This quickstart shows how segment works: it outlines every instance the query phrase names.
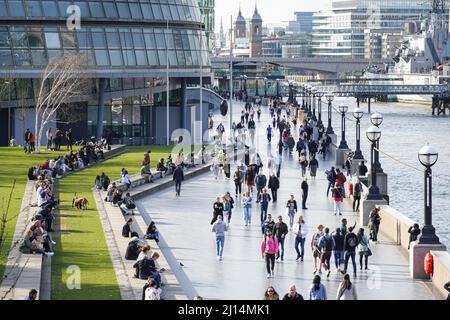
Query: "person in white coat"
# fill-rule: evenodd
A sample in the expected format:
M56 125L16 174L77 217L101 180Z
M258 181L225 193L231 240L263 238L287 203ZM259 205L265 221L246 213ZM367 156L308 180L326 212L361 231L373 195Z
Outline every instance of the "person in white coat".
M161 289L157 287L157 284L155 280L151 279L149 282L149 287L146 289L145 294L145 300L160 300Z
M337 293L336 299L339 300L357 300L357 295L356 291L355 286L351 283L349 274L345 274L344 276L344 280L340 283Z
M296 260L298 261L300 258L303 263L304 257L304 246L308 232L308 229L306 224L303 218L303 216L299 216L298 220L297 221L294 226L295 242L295 249L297 253L297 257ZM300 251L299 248L299 244L300 246Z

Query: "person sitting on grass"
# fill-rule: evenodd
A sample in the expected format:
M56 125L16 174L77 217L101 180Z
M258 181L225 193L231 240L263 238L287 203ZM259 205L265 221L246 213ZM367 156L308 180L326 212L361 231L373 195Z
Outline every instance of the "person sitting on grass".
M123 226L122 232L122 236L126 238L138 237L138 233L133 231L132 232L131 226L133 222L133 220L134 219L130 218L126 221L128 222Z
M151 221L151 222L148 227L146 233L145 238L148 239L152 239L156 241L158 244L159 240L159 233L157 229L154 221Z

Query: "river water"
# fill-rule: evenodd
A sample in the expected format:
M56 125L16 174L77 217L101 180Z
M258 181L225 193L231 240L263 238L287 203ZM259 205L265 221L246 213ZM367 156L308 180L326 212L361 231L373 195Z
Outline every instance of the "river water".
M380 127L382 134L380 141L380 149L396 159L402 162L415 167L421 171L415 170L380 153L380 162L384 172L388 174L388 191L391 206L422 225L424 221L424 196L423 167L418 160L417 153L421 147L428 144L436 148L439 153L439 159L433 167L433 224L442 243L450 247L450 232L448 211L450 207L450 116L432 117L431 112L431 107L422 105L398 103L372 103L371 111L381 113L385 119ZM367 112L367 103L361 103L360 106L366 113L361 121L361 147L364 156L370 163L370 144L365 134L366 129L371 125L369 116ZM351 149L355 150L355 122L347 121L346 141ZM356 98L336 98L332 105L336 107L340 104L345 104L349 106L349 111L353 110L356 106ZM340 115L333 111L333 126L340 142ZM326 125L327 113L324 112L322 119ZM349 112L349 117L353 118Z

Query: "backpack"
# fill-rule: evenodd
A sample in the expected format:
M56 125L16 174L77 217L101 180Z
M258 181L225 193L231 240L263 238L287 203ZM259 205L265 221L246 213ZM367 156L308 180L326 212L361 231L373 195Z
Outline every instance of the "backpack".
M328 238L330 239L324 239L325 243L325 251L329 252L333 250L333 243L332 238Z
M353 237L349 237L347 241L348 246L351 248L355 248L357 245L357 241L356 237L352 236Z
M341 174L339 176L339 180L341 183L345 183L347 181L345 175Z

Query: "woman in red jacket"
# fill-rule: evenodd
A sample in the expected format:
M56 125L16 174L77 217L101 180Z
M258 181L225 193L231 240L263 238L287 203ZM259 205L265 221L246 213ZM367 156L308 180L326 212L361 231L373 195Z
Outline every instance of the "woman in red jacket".
M274 271L275 259L276 255L278 252L278 243L277 239L273 236L272 231L273 230L267 230L264 238L262 241L261 245L261 249L263 260L265 257L267 273L267 278L269 278L274 275Z

